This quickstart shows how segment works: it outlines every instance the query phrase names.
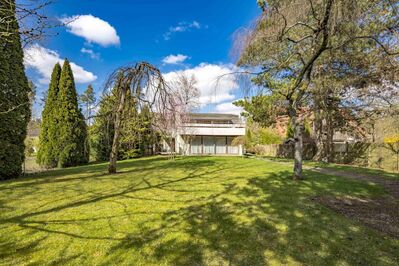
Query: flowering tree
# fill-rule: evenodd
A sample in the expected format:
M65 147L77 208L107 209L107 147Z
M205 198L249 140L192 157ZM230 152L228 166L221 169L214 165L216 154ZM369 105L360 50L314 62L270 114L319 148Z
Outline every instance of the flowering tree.
M185 144L189 142L193 132L187 132L187 128L182 125L190 121L190 113L199 106L199 89L196 87L197 81L194 75L190 76L183 74L179 74L167 84L170 89L171 95L167 106L161 103L156 110L157 115L154 124L157 130L161 135L162 139L171 147L175 144L173 141L177 135L181 135L183 137ZM185 145L182 152L186 153L189 145Z

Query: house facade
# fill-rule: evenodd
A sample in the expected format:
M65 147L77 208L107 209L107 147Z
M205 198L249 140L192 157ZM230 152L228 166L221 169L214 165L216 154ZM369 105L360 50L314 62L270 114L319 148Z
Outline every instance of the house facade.
M238 115L211 113L191 113L186 123L182 123L169 145L165 141L163 149L166 152L172 152L184 155L243 155L243 149L242 145L233 145L233 139L237 137L245 135L245 121L241 119Z

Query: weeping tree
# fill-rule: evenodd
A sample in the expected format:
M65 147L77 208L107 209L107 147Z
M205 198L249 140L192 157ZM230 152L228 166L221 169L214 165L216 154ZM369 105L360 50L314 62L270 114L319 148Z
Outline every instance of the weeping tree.
M146 62L139 62L133 65L119 68L110 75L105 87L105 94L113 93L116 98L116 103L112 112L114 113L114 133L108 169L108 173L116 173L116 166L120 141L122 125L125 119L129 119L129 117L124 115L126 111L126 106L134 100L135 104L132 108L143 109L146 105L153 113L157 113L155 117L163 117L171 105L171 94L166 82L159 69L152 65ZM131 113L137 114L136 111ZM156 122L157 118L153 120Z
M374 59L371 55L369 64L376 67L378 58L390 58L385 61L395 64L399 53L398 40L399 20L398 1L382 0L257 0L259 5L263 12L254 29L238 40L243 44L238 65L256 67L261 69L256 75L254 82L265 89L270 94L276 94L283 97L285 108L294 129L295 152L294 169L294 179L302 179L303 127L303 120L299 115L299 110L309 103L309 98L315 85L313 81L315 71L325 67L327 61L335 68L343 72L351 67L350 60L357 60L366 54L371 54L377 51L379 56ZM373 69L374 75L383 79L384 67ZM347 56L339 57L345 60L336 63L335 59L342 54ZM364 72L353 70L353 75L361 76Z

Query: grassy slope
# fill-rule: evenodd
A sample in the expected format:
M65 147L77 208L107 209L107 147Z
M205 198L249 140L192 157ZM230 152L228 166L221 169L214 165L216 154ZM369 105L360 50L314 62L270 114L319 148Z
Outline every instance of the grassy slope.
M23 264L45 264L148 265L202 265L241 265L288 264L347 265L393 265L398 263L399 253L399 240L387 237L336 214L312 201L311 197L317 195L353 195L365 197L376 196L384 193L380 187L336 177L307 173L307 181L296 182L291 180L290 166L253 159L213 157L168 159L156 157L129 161L119 162L119 174L110 176L105 173L106 165L102 164L52 171L28 178L0 183L0 264L12 265Z

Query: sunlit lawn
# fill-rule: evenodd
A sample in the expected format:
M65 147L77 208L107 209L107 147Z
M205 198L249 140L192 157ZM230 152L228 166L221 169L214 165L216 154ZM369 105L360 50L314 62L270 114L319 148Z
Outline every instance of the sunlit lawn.
M340 171L349 171L358 175L364 174L370 176L381 177L389 179L399 179L399 173L398 171L394 172L390 172L379 169L354 166L338 164L331 164L321 163L311 162L307 162L306 165L318 167Z
M106 163L49 172L27 178L0 183L0 265L37 265L52 264L66 265L236 265L295 264L318 265L399 265L399 240L378 233L329 210L311 199L317 195L351 195L361 197L381 196L385 192L378 186L342 178L306 172L307 180L299 182L291 181L291 166L254 159L226 157L187 157L174 160L158 157L120 162L119 166L120 174L106 175Z
M386 171L381 169L373 168L363 167L352 165L337 164L331 163L327 163L311 161L304 161L304 167L312 168L319 167L336 171L351 172L358 175L362 175L363 174L367 176L380 177L388 179L399 179L399 171ZM288 163L293 164L293 159L277 158L267 156L262 157L267 160L284 163Z

